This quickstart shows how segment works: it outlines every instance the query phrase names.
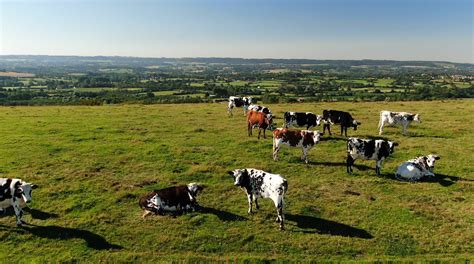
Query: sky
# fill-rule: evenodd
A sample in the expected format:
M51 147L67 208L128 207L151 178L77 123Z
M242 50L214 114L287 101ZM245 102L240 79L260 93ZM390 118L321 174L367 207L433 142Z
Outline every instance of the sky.
M54 55L168 57L220 57L265 58L333 59L382 59L405 60L432 60L474 63L473 0L169 0L0 0L0 55Z

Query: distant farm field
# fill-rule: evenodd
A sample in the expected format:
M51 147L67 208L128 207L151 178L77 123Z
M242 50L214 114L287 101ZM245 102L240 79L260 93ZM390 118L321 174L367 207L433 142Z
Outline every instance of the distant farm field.
M236 109L232 118L227 117L226 104L127 105L88 107L69 106L57 107L0 107L0 177L18 177L41 186L33 193L32 210L24 216L29 226L17 229L13 215L0 215L0 259L16 262L62 262L85 261L90 262L223 261L247 260L344 261L406 260L410 261L474 259L474 100L459 101L289 104L269 105L281 126L283 112L290 110L321 113L324 108L350 111L362 124L357 131L348 130L350 136L367 137L376 136L379 110L420 112L423 122L410 127L408 137L402 136L400 128L387 128L383 137L400 143L393 156L383 164L382 177L376 177L375 162L357 160L353 175L348 175L345 168L346 140L338 135L339 127L333 127L334 137L324 136L322 142L310 151L308 166L299 161L300 149L283 148L278 163L272 160L271 132L265 140L247 136L245 119L241 109ZM226 171L247 166L283 175L288 180L289 188L286 198L286 231L280 232L275 221L276 213L270 200L260 200L260 211L247 216L247 199L243 191L233 186L233 181ZM202 207L201 211L179 216L151 216L143 220L137 203L140 196L151 190L190 182L201 182L207 187L198 199ZM439 177L430 182L410 183L395 181L392 176L397 165L417 155L435 153L441 157L434 168Z

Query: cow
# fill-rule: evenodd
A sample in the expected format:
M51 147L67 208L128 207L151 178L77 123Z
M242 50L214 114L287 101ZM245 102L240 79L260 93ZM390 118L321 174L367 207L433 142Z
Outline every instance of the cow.
M399 145L397 142L390 141L378 139L370 139L348 138L347 145L347 172L352 175L352 167L354 162L357 158L361 158L365 160L376 160L376 172L378 176L380 175L382 162L391 154L394 152L394 147Z
M187 185L175 186L153 191L139 199L139 206L144 210L144 214L141 216L144 218L151 213L162 215L166 212L175 212L179 213L189 211L194 211L198 205L196 199L199 192L203 190L203 186L199 185L195 183L191 183Z
M403 163L399 166L395 174L396 178L400 180L417 181L424 177L434 177L435 175L433 172L435 161L441 159L438 155L430 154L426 156L421 156L410 160Z
M272 174L264 171L251 168L244 169L236 169L228 172L234 179L234 185L240 187L245 191L247 195L249 208L248 209L248 214L252 214L252 202L255 201L255 206L258 211L259 207L257 199L261 197L264 198L269 198L273 201L277 211L277 215L276 222L279 222L280 226L280 230L284 230L284 217L283 213L284 205L284 196L287 192L288 186L287 180L278 174Z
M229 99L227 111L228 111L229 116L231 116L233 115L232 111L234 107L243 107L243 114L245 115L247 111L250 104L252 103L253 99L250 97L242 97L230 96Z
M299 130L291 130L284 128L278 128L273 131L273 158L275 161L278 160L278 155L281 145L286 145L292 147L302 147L302 153L301 160L305 161L305 163L308 163L308 151L315 145L320 141L320 135L319 131Z
M322 119L322 116L318 115L313 114L315 113L309 112L285 112L284 115L284 126L285 128L289 128L291 126L306 127L307 130L316 126L319 126Z
M263 128L263 135L265 140L266 138L266 129L272 129L272 119L266 114L262 112L250 111L248 111L247 116L248 132L248 136L252 136L252 130L254 126L257 126L259 129L258 135L258 139L260 139L261 131Z
M248 110L250 110L258 112L262 112L270 116L268 117L271 118L274 116L269 108L264 106L251 104L248 108Z
M420 123L421 123L421 119L419 114L415 114L404 112L397 112L385 111L385 110L380 112L380 118L378 126L379 131L379 135L382 135L384 126L388 125L389 126L401 125L402 127L402 131L403 135L407 136L407 129L408 127L411 123L413 121Z
M354 130L357 130L357 127L362 124L353 118L350 113L341 111L333 110L324 110L323 113L323 119L324 123L323 128L323 135L325 132L327 127L327 129L330 135L332 135L330 129L330 124L340 124L341 128L341 137L344 131L346 138L347 136L347 128L352 126Z
M38 186L34 184L28 183L20 179L8 178L0 178L0 211L4 210L11 206L13 207L16 218L16 222L17 226L22 226L23 223L25 223L22 218L23 216L23 209L32 199L32 190L37 188Z

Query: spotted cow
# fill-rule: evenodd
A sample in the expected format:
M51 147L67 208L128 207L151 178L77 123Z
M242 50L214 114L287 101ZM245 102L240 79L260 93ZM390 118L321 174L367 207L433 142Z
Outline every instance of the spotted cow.
M266 130L268 129L272 129L272 119L268 117L268 115L262 112L250 111L248 111L247 116L248 136L252 136L252 131L254 127L258 127L258 139L260 139L260 137L262 129L263 129L263 135L266 140Z
M259 105L251 104L248 109L253 111L265 113L269 118L273 118L273 115L270 109L267 107Z
M331 136L330 125L333 124L340 124L341 128L341 137L344 131L346 138L347 136L347 128L352 126L354 130L357 130L357 127L362 124L356 120L352 117L350 113L341 111L333 110L324 110L323 113L323 119L324 123L323 128L323 134L324 134L326 130L326 128Z
M187 185L175 186L153 191L143 197L139 201L139 205L144 211L143 218L152 213L163 215L166 212L185 212L190 210L194 211L198 205L196 199L199 192L203 190L203 186L199 185L195 183L191 183Z
M245 115L247 112L249 106L252 102L254 100L250 97L242 97L230 96L229 99L227 111L228 111L229 116L231 116L233 115L232 111L234 107L242 107L243 109L243 114Z
M273 201L277 211L277 215L276 222L280 222L280 229L284 231L284 216L283 212L284 208L284 196L287 192L288 186L287 180L280 176L282 175L269 173L264 171L251 168L244 169L238 169L228 172L234 179L234 185L240 187L245 191L247 195L249 208L247 213L252 214L252 204L254 200L256 209L259 209L259 207L257 199L261 197L264 198L269 198Z
M16 223L19 227L25 222L22 220L23 214L23 208L27 206L27 203L31 202L32 198L32 190L37 188L37 185L25 182L20 179L4 178L0 178L0 211L12 206L14 210L16 218Z
M402 131L403 135L407 136L407 129L410 124L414 121L420 123L421 123L421 119L419 114L415 114L404 112L381 111L380 114L380 118L378 126L379 131L379 135L382 135L384 126L390 126L401 125L402 127Z
M285 122L284 126L285 128L289 128L291 126L306 127L307 130L316 126L319 126L322 119L322 116L318 115L313 114L315 113L309 112L285 112L284 115L284 122Z
M356 159L359 158L366 160L376 160L376 171L377 175L380 175L382 162L391 154L394 152L394 147L399 145L398 143L390 141L377 139L370 139L348 138L347 147L347 172L352 175L352 167Z
M292 147L302 147L302 153L301 160L305 161L305 163L308 163L308 151L315 145L320 141L320 135L319 131L299 130L291 130L284 128L278 128L273 131L273 156L274 160L278 160L278 155L281 145L286 145Z
M435 175L433 172L435 161L440 159L440 157L434 154L430 154L426 156L421 156L405 162L400 165L397 170L395 174L396 178L402 180L413 181L417 181L424 177L434 177Z

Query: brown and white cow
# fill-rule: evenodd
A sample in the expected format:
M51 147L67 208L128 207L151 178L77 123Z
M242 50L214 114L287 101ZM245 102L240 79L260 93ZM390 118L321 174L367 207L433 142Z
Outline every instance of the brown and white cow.
M252 129L255 125L259 130L258 135L258 140L260 137L260 135L263 128L263 135L266 140L266 134L265 132L267 128L272 130L272 118L268 115L262 112L250 111L248 111L247 115L248 135L248 136L252 136Z
M315 145L320 141L320 135L319 131L301 130L291 130L284 128L278 128L273 131L273 156L274 160L278 160L278 154L281 145L286 145L292 147L302 147L302 153L301 160L305 161L305 163L308 163L308 151Z

